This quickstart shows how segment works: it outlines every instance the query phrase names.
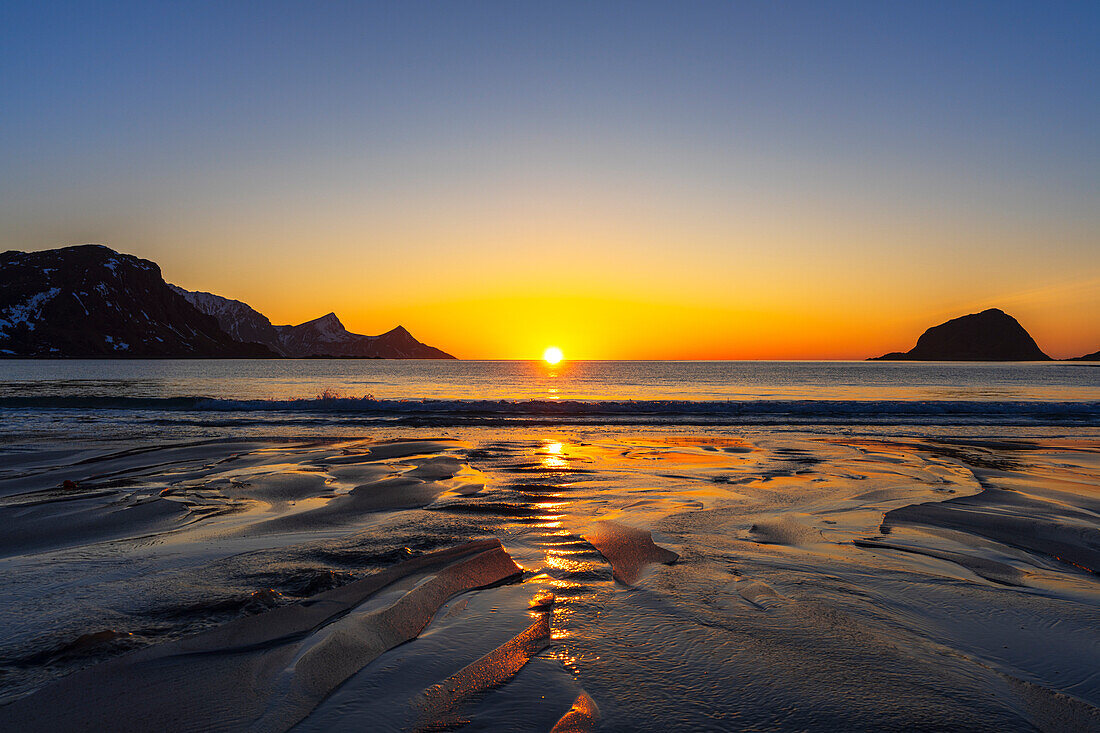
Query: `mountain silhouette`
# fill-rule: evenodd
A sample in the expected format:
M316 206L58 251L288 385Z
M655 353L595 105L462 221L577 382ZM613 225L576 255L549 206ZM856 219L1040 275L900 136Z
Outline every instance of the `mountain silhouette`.
M1046 361L1052 359L1041 351L1034 340L1015 318L996 308L992 308L976 314L971 314L956 318L928 329L920 336L915 347L907 352L894 352L875 358L875 360L982 361Z
M294 358L315 357L354 358L435 359L454 359L451 355L418 341L401 325L379 336L369 336L348 332L334 312L297 325L273 325L268 318L245 303L209 293L188 291L173 285L174 290L187 299L199 310L216 318L223 329L236 339L254 341L262 344L280 355Z

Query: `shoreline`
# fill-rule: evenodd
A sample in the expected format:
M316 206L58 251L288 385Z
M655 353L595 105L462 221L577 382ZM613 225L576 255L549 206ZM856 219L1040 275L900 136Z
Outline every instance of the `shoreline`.
M608 725L651 730L693 724L699 700L740 722L849 720L850 730L891 724L929 727L951 720L1012 727L1096 721L1100 690L1086 674L1100 638L1091 619L1100 607L1096 482L1100 477L1100 438L949 436L676 429L603 431L559 426L555 429L491 427L437 431L384 428L351 440L296 438L193 441L112 451L110 441L62 455L42 449L19 454L26 468L0 475L0 510L11 528L0 551L5 572L4 656L22 661L2 675L3 699L52 700L31 709L71 710L65 696L40 699L69 674L107 660L126 668L129 658L246 620L266 628L270 614L448 547L495 537L522 571L518 581L453 596L432 613L415 639L359 667L342 651L325 664L352 664L348 679L299 723L302 730L350 729L369 720L383 729L409 729L456 715L488 725L547 730L585 694ZM531 650L505 683L475 665L461 679L478 692L423 707L426 691L501 645ZM660 688L647 681L629 649L642 648L664 671ZM81 705L104 705L91 671L82 677ZM543 612L549 635L508 645ZM115 713L132 715L157 698L134 691ZM367 600L365 608L386 608L409 592L396 584L386 599ZM868 674L891 686L891 706L875 704L883 689ZM14 721L27 706L4 705L0 720ZM198 676L224 690L221 672ZM740 693L715 698L719 682ZM850 674L866 681L852 698ZM265 706L286 693L270 688ZM791 718L790 700L807 712Z

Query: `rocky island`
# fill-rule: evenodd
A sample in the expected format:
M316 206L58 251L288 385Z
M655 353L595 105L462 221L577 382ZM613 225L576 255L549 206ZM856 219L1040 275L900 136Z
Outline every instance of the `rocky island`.
M876 357L871 360L984 361L1051 361L1050 357L1039 348L1035 341L1016 319L999 309L991 308L976 314L971 314L956 318L928 329L920 336L915 347L907 352L895 352Z

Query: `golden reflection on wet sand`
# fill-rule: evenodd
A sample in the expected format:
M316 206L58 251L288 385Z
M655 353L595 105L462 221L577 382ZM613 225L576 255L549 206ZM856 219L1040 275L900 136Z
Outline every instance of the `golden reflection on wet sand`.
M690 717L699 706L749 717L758 728L793 715L804 728L813 722L786 708L788 698L806 701L800 710L823 710L820 695L841 700L857 719L931 726L945 717L969 725L984 719L1043 728L1060 719L1093 721L1092 649L1100 649L1094 621L1100 598L1095 572L1100 442L1085 440L996 441L771 434L711 436L556 430L542 434L468 430L462 440L298 442L223 450L217 459L206 447L170 464L147 454L131 458L134 481L118 468L102 486L85 478L87 509L66 500L72 530L60 538L81 546L74 567L94 561L97 571L80 575L79 605L48 582L47 568L17 564L6 582L10 598L31 586L46 594L41 623L60 630L78 614L91 631L119 624L103 610L118 593L101 568L128 582L125 617L135 619L127 644L148 644L138 621L165 623L154 608L181 604L194 587L240 587L241 597L283 607L307 598L282 579L304 571L359 572L376 551L380 567L473 537L497 537L523 573L513 584L472 591L440 612L421 635L363 668L301 725L301 731L322 730L343 720L380 721L396 729L413 727L410 700L421 700L416 725L495 721L524 726L500 711L541 709L550 725L592 725L597 705L613 727L646 727L639 712L659 694L646 686L652 669L683 704L667 723L703 721ZM782 681L782 697L756 690L753 707L738 707L728 691L766 679ZM128 537L106 522L93 533L97 512L131 511L144 522ZM36 503L72 498L51 490L32 496ZM1005 690L1028 690L1030 710ZM876 704L889 689L894 698L886 713ZM379 605L411 590L395 586ZM171 556L172 574L156 569Z

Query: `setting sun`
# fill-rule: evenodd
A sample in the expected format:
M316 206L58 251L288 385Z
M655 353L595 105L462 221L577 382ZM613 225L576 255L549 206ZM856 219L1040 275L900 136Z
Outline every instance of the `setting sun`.
M552 365L560 362L563 358L563 353L559 347L551 346L544 351L543 358L547 363Z

